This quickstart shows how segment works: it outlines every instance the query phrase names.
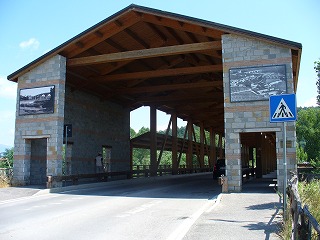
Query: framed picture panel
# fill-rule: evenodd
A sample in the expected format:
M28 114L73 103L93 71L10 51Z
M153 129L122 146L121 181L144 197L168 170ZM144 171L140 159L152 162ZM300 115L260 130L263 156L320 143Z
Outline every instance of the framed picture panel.
M269 95L278 95L287 93L286 65L271 65L269 66L260 66L252 67L236 68L232 68L229 70L230 84L230 102L254 101L258 101L269 100Z
M32 88L20 89L19 96L19 115L28 115L43 114L54 113L54 105L55 89L55 85L50 85L52 86L48 86Z

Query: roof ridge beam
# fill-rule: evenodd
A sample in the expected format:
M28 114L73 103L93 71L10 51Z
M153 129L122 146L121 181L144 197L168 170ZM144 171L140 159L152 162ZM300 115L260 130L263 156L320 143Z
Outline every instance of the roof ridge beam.
M138 50L128 51L115 53L105 54L93 56L68 59L67 66L78 66L90 64L99 64L103 63L112 62L132 60L148 58L175 55L201 51L208 50L217 49L221 49L221 41L209 41L211 42L206 42L187 44L155 48Z

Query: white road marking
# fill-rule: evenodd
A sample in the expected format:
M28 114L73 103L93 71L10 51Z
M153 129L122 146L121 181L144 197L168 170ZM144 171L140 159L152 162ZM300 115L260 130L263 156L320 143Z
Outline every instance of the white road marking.
M218 199L214 199L215 203L205 212L207 213L211 212L219 203L221 200L222 194L219 194L217 198Z
M209 207L212 203L212 201L211 199L205 204L197 211L189 217L185 219L175 231L171 233L167 240L180 240L184 237L191 227L202 214L205 210L209 208ZM215 201L214 205L216 203Z
M159 204L163 201L158 200L154 200L149 203L144 204L138 207L136 207L131 210L125 212L125 213L118 215L116 216L121 218L125 217L128 217L135 214L142 212L151 208L155 205L158 204Z

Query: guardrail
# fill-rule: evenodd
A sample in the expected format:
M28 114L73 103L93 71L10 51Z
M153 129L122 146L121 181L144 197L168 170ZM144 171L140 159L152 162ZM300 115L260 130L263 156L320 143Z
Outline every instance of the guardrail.
M81 179L92 179L96 181L108 181L109 177L117 177L121 176L128 179L133 178L145 177L149 177L151 172L150 165L134 165L133 170L129 171L107 172L100 173L82 174L69 175L55 176L47 176L47 188L52 188L54 182L68 182L73 185L77 185ZM206 172L213 171L208 167L201 168L197 166L193 168L188 168L184 165L182 165L176 170L172 169L171 165L159 165L159 168L157 170L157 175L160 176L167 174L184 174L189 173Z
M298 177L296 174L292 174L292 178L288 181L287 194L289 198L290 202L290 210L292 218L292 233L291 238L292 240L299 239L303 240L306 239L311 239L312 228L316 231L317 235L317 239L320 240L320 226L319 224L309 211L307 204L302 209L302 206L297 186L298 184Z

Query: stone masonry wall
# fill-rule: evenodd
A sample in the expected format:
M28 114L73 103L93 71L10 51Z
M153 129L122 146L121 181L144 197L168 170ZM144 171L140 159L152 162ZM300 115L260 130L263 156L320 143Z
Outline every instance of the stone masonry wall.
M277 65L286 64L287 89L287 93L294 93L293 86L292 61L290 49L258 40L231 34L222 36L223 77L224 91L224 110L225 132L225 142L226 172L228 179L229 186L228 190L238 192L242 190L240 132L276 132L277 171L278 183L279 188L283 187L283 168L282 133L283 123L269 123L269 101L235 102L230 102L230 89L229 72L230 68ZM295 132L295 123L289 122L287 125L287 163L288 171L296 169Z
M59 55L57 55L42 63L30 71L26 73L18 79L18 97L21 89L40 87L55 85L54 113L47 114L27 115L19 115L19 96L17 102L15 133L14 160L14 175L13 184L20 185L30 184L30 175L32 175L30 164L32 156L31 152L33 139L47 139L46 152L47 156L43 159L46 159L47 163L46 175L51 175L56 176L62 174L62 158L63 136L64 110L65 87L66 71L66 59ZM35 169L34 164L32 169Z
M95 172L95 158L98 152L102 152L102 146L107 146L111 147L111 163L109 169L111 171L123 171L130 170L130 111L116 104L106 101L101 101L99 98L79 90L73 91L67 87L66 91L65 124L72 124L72 137L67 140L72 142L71 171L72 174L85 173L91 173Z

